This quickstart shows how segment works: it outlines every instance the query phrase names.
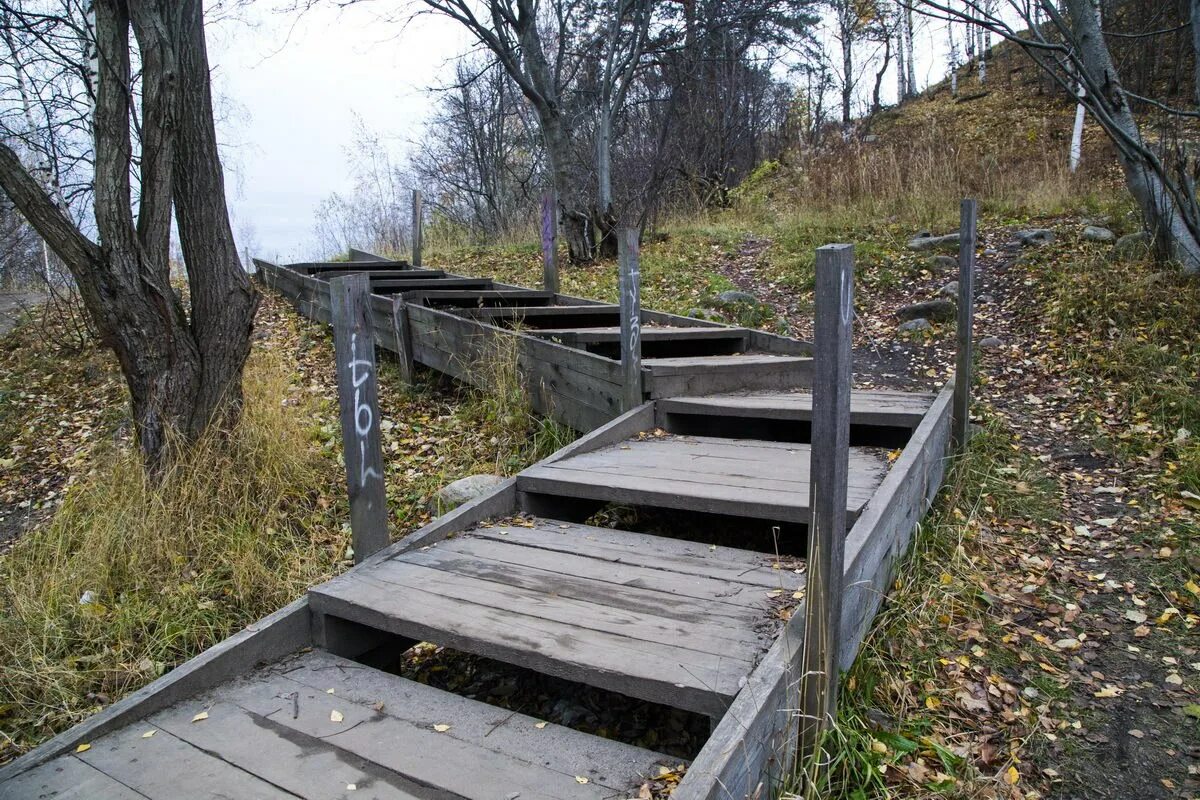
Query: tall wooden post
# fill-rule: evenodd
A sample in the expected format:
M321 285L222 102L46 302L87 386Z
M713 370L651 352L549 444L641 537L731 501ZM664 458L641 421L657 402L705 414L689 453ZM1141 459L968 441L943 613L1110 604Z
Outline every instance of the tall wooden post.
M558 293L560 289L557 260L557 221L558 209L557 192L552 189L547 191L542 195L541 216L541 225L544 279L543 284L546 291Z
M835 717L837 692L847 509L850 401L852 377L851 349L853 309L853 245L833 244L816 249L813 407L810 458L810 508L805 619L801 682L801 756L811 779L825 764L821 744Z
M963 449L969 440L970 424L970 406L973 360L973 315L975 260L977 232L977 201L973 199L963 199L961 205L957 322L957 351L952 416L952 439L956 449Z
M371 320L369 281L367 274L357 273L331 278L329 287L344 451L351 516L352 542L355 561L359 562L388 544L387 514L379 420L376 367Z
M411 262L413 267L422 267L423 228L423 201L422 192L418 189L414 189L412 195L412 253Z
M413 385L414 363L414 358L409 320L408 308L403 291L394 296L392 301L391 318L395 347L402 379L409 386Z
M639 233L637 228L623 228L618 231L619 289L621 348L621 361L624 380L623 410L627 411L643 403L643 389L641 369Z

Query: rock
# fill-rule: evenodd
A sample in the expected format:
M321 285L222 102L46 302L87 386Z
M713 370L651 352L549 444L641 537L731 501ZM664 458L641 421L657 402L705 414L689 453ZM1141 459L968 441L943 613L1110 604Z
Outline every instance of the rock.
M993 295L985 293L978 296L977 299L977 304L989 304L987 305L995 304L995 299Z
M722 292L716 296L715 302L719 304L733 304L746 303L756 305L760 302L756 296L747 292L734 290L730 290Z
M934 269L941 270L956 270L958 267L958 262L956 258L946 255L938 255L933 257L931 264Z
M942 298L916 303L902 307L895 313L900 320L914 320L920 318L941 322L951 321L956 318L956 304L949 300Z
M687 311L686 316L696 319L719 322L723 321L722 317L710 310L697 307L693 307Z
M959 281L951 281L945 285L940 289L938 294L945 297L954 298L958 297L959 287Z
M994 248L988 248L983 251L983 255L988 256L994 256L999 254L999 251Z
M959 242L959 234L955 233L942 236L935 236L923 231L908 242L908 248L915 251L948 250L957 250Z
M1083 229L1082 238L1086 241L1102 243L1109 243L1117 241L1116 235L1110 230L1106 228L1093 225L1088 225Z
M1003 344L1002 340L994 336L988 336L978 341L978 348L986 350L991 350L1001 348Z
M1148 254L1151 242L1150 236L1144 231L1120 237L1115 244L1112 255L1117 261L1132 261L1142 259Z
M476 474L457 480L440 489L429 502L429 511L433 514L443 514L487 493L505 480L502 476L491 474Z
M1025 247L1032 246L1041 246L1054 241L1055 237L1054 232L1048 229L1027 229L1029 230L1017 231L1016 236L1021 246Z
M924 318L917 318L904 322L898 326L897 330L901 332L913 332L929 330L932 326L928 320Z

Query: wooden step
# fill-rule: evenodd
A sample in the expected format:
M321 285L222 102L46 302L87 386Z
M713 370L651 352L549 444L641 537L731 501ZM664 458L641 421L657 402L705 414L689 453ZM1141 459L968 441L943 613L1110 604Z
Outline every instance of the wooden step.
M508 306L527 306L548 305L554 301L554 293L540 290L522 289L494 289L490 290L431 290L414 292L411 298L411 302L420 302L432 307L457 306L463 307Z
M669 358L646 358L641 364L651 371L645 384L651 398L702 395L743 390L790 389L811 386L812 358L805 356L790 356L761 353Z
M759 392L701 397L663 398L657 405L658 410L665 414L730 417L795 421L811 421L812 407L812 393L804 392ZM909 427L915 428L921 421L935 398L934 394L887 390L854 390L851 395L850 420L852 424Z
M309 591L313 610L404 636L490 657L555 676L700 713L719 717L772 639L771 599L802 586L804 576L771 567L771 556L659 537L539 519L480 526L430 547L398 555L353 571Z
M341 274L366 274L372 281L379 280L394 280L419 281L447 277L447 273L441 270L401 269L381 269L369 268L369 264L365 262L360 264L353 265L354 268L341 270L323 270L309 271L308 276L322 281ZM305 270L299 270L303 274Z
M619 325L619 309L616 305L596 304L583 305L513 306L476 309L464 309L458 312L476 319L493 324L520 324L524 329L599 327Z
M644 779L657 775L660 765L677 765L681 760L577 731L430 687L318 651L304 653L180 703L94 741L85 752L68 754L0 785L0 796L13 798L58 797L182 800L197 798L385 798L389 800L498 800L518 796L523 800L632 797Z
M675 340L735 339L745 342L748 336L748 329L733 327L693 327L643 326L640 332L642 341ZM620 328L616 326L598 327L547 328L531 331L532 335L559 340L563 343L572 346L583 344L620 341Z
M303 262L285 265L289 268L295 269L316 276L328 273L374 271L392 273L403 271L409 271L419 274L423 272L441 271L412 268L408 261L399 260L397 261L341 262Z
M808 444L667 434L662 436L631 440L552 462L538 464L518 474L518 491L638 505L679 509L808 524L810 494L809 475L810 448ZM848 521L852 523L884 477L889 464L882 448L850 447Z
M425 291L448 289L465 290L481 290L492 289L493 281L489 279L450 277L439 277L424 279L394 279L390 277L380 278L372 277L370 282L371 292L378 294L394 294L400 292Z

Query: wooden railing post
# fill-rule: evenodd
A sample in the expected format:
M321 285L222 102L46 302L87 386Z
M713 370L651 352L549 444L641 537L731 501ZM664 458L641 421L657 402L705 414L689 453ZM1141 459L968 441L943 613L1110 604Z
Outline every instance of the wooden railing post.
M396 351L402 380L409 386L413 385L414 375L414 358L408 309L403 291L392 298L391 319Z
M853 303L853 245L835 243L816 250L813 406L810 457L810 513L801 682L800 754L813 787L813 779L825 765L821 741L835 719L838 684L839 647L842 609L844 542L847 531L847 509Z
M418 189L414 189L412 193L412 251L411 262L413 267L422 267L423 228L423 199L422 192Z
M635 228L623 228L618 231L619 287L621 341L621 359L624 382L623 410L627 411L643 403L643 389L641 369L640 302L639 230Z
M352 545L356 564L388 544L387 510L380 433L376 369L368 276L360 273L331 278L329 286L344 454L351 515Z
M542 247L543 255L543 288L547 291L558 293L560 289L557 260L557 221L558 209L557 192L552 189L545 192L542 197L541 214Z
M957 347L954 394L952 404L952 438L955 449L960 450L966 447L970 432L970 407L973 361L973 315L975 260L977 232L977 201L973 199L963 199L961 205L957 321Z

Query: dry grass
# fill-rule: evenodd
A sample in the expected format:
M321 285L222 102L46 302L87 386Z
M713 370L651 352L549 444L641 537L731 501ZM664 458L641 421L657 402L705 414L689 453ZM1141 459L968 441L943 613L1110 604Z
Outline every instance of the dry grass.
M287 401L290 373L281 362L259 353L246 369L246 411L233 430L212 433L179 459L158 484L147 480L135 449L112 447L97 456L48 525L25 534L0 563L0 702L10 747L20 750L61 729L300 595L309 585L331 574L341 554L342 535L317 503L337 482L336 464L323 455L312 434L313 409L304 402Z

